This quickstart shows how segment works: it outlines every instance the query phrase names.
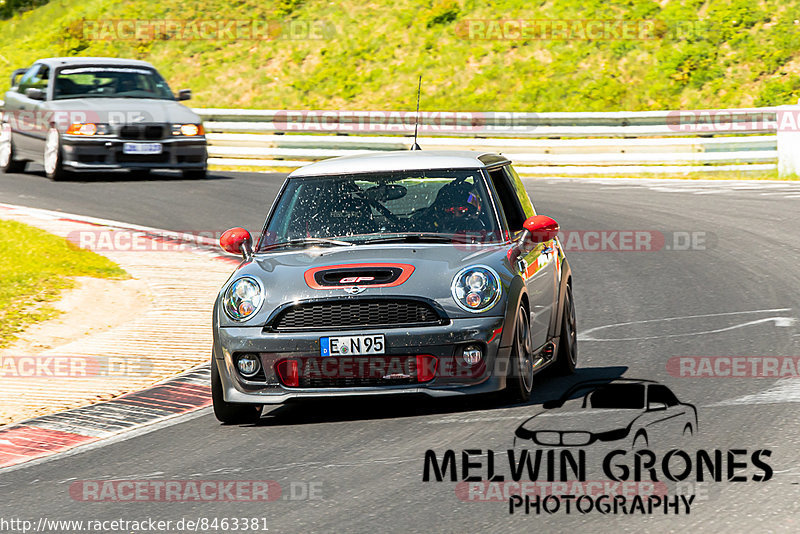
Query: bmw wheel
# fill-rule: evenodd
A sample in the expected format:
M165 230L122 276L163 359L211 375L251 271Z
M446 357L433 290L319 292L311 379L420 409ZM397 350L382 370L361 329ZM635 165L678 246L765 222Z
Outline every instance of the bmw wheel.
M63 180L66 176L67 172L64 168L62 162L62 151L59 132L55 127L51 127L48 131L46 139L44 154L44 166L47 177L54 181Z
M23 172L26 165L26 161L19 161L14 159L14 150L12 140L12 130L10 124L3 124L0 128L0 170L4 173L14 173Z

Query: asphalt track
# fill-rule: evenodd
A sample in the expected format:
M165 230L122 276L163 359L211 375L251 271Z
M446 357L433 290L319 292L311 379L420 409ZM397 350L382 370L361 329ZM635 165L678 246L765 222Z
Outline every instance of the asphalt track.
M796 409L800 400L800 382L795 378L692 378L669 375L666 361L675 356L800 356L800 336L797 319L800 300L800 226L797 219L800 185L719 182L613 181L539 179L525 182L538 211L556 217L564 230L652 230L665 235L670 246L675 232L702 232L706 245L695 250L568 252L573 271L580 334L579 371L573 378L539 378L533 400L526 406L503 406L477 401L434 402L405 400L323 403L275 408L255 427L220 426L210 412L84 452L0 474L0 518L101 519L262 518L270 532L346 531L350 532L607 531L797 532L800 494L800 424ZM565 514L509 514L507 502L464 502L455 495L455 482L422 482L424 451L436 451L474 449L504 451L512 446L514 428L572 383L589 378L618 376L653 379L668 385L682 400L698 407L699 433L684 450L770 449L768 461L774 472L770 481L706 483L688 515ZM258 230L283 178L279 174L213 173L207 181L186 181L165 176L146 180L104 176L81 182L51 183L40 174L0 175L0 201L183 231L211 231L239 225ZM77 480L275 480L284 488L281 499L269 503L217 502L84 502L71 498L68 487ZM323 498L286 498L312 482Z

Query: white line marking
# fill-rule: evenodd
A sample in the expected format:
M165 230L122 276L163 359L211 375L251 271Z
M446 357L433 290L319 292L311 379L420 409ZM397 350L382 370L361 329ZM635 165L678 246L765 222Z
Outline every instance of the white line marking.
M711 406L732 406L741 405L766 404L800 403L800 382L795 378L787 378L777 381L774 386L759 393L751 394L721 401Z
M643 324L701 318L751 314L762 313L771 313L792 311L792 308L781 308L779 309L773 309L755 310L736 312L728 312L671 317L665 318L633 321L610 324L592 328L579 333L578 339L582 341L612 341L635 340L651 339L665 337L675 337L697 335L708 333L714 333L741 327L762 322L775 321L776 326L790 326L795 323L795 318L791 317L772 317L729 327L719 330L660 336L625 338L593 338L591 334L606 329L637 324Z

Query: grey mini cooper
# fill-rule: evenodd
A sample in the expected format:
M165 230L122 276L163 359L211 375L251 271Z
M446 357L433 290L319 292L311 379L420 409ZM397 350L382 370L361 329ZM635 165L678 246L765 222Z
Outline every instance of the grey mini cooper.
M436 397L502 392L510 402L525 402L530 397L534 374L550 366L561 373L573 373L577 359L576 327L571 270L557 238L559 227L553 219L536 213L520 179L506 157L487 153L444 151L403 151L330 159L298 169L288 176L268 215L261 237L254 243L248 231L238 227L225 232L219 241L225 251L243 255L243 261L222 288L213 310L212 392L215 415L227 424L258 419L263 405L313 397L421 394Z

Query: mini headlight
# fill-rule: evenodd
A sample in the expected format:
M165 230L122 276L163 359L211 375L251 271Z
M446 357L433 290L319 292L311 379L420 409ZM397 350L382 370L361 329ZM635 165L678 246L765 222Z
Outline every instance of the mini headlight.
M479 265L463 269L454 277L451 289L452 295L455 301L461 308L471 312L483 312L494 306L501 296L501 288L499 276L494 270L486 266Z
M264 299L264 293L260 285L255 279L248 277L242 277L231 284L228 288L225 293L223 305L226 313L231 319L238 321L244 321L256 313L262 304Z

